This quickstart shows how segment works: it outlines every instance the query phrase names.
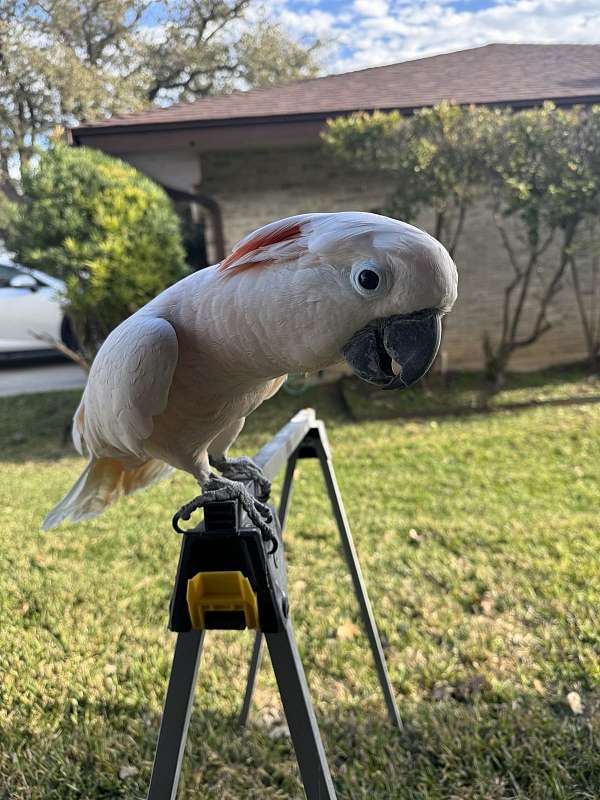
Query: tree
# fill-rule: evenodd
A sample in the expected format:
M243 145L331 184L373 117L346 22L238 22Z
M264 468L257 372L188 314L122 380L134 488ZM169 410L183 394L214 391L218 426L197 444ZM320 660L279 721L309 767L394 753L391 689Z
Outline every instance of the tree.
M256 4L255 0L4 0L0 5L0 173L5 176L4 190L15 197L18 184L14 177L57 124L65 125L137 109L152 102L160 105L222 92L315 74L314 46L307 46L289 37L280 27L260 17L252 21L248 14Z
M42 269L66 282L64 302L66 312L85 357L90 361L107 334L123 320L167 286L186 274L179 222L169 199L163 190L128 164L94 150L70 148L56 139L35 164L24 171L24 201L17 209L13 232L8 242L22 264Z
M239 65L240 76L248 87L256 87L261 88L298 79L315 77L319 71L315 56L320 46L319 41L314 41L308 46L292 40L282 32L280 27L263 18L254 30L246 30L239 39L239 50L243 54Z
M408 118L398 112L366 114L360 113L330 121L323 137L326 145L338 159L360 170L380 170L393 177L396 189L386 202L385 212L413 223L423 211L433 210L434 218L431 233L444 243L451 255L455 254L469 209L475 201L480 190L482 162L480 131L487 119L496 117L500 113L477 107L466 108L444 102L433 108L420 110Z
M599 180L593 166L590 115L583 109L561 110L548 103L544 107L507 116L498 127L489 131L485 153L488 172L488 184L493 200L494 217L512 270L512 278L504 290L500 334L494 338L487 334L484 341L486 375L493 389L499 388L513 352L537 342L553 325L550 314L556 296L562 289L569 264L577 279L576 238L587 215L598 213ZM597 112L593 110L591 118L595 121Z
M13 225L15 212L15 204L8 200L8 198L0 191L0 239L5 240L10 236L13 229Z
M573 132L570 144L571 157L569 175L561 184L560 206L565 225L577 222L579 235L569 253L570 274L580 317L590 366L594 370L598 370L600 358L600 233L599 229L600 207L600 106L594 106L587 111L579 110L578 123ZM587 276L581 267L582 261L587 262L590 268Z

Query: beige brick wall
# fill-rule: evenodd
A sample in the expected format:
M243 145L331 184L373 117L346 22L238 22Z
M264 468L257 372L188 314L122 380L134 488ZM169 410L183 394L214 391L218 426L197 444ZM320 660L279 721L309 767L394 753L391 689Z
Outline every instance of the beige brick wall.
M342 169L325 156L319 148L311 147L305 149L222 152L203 155L201 192L213 196L220 204L223 215L226 249L230 248L243 236L254 229L275 219L309 211L376 210L383 205L392 184L376 176L359 175ZM488 210L482 202L471 213L456 255L459 272L459 300L448 319L444 347L450 369L479 368L482 363L482 340L485 330L492 336L499 330L503 289L510 278L509 267L500 238ZM526 369L571 362L585 357L585 347L571 285L566 281L553 310L554 327L536 344L518 352L511 363L512 367ZM524 315L524 334L533 315L530 307ZM419 224L428 230L428 219L426 214Z

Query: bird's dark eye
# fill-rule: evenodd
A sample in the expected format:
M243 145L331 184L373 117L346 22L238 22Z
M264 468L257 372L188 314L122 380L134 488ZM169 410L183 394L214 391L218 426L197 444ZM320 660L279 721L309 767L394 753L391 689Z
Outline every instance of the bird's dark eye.
M375 271L368 269L363 269L358 275L357 279L360 286L364 289L370 291L377 289L380 281L380 277Z
M388 285L388 277L385 270L378 265L374 260L370 259L357 262L352 266L350 278L353 289L361 296L368 299L372 299L382 294L386 289Z

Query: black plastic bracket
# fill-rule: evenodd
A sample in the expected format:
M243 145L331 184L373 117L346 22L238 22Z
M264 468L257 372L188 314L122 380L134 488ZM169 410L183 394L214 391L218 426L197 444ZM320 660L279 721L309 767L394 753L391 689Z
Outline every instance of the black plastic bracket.
M257 598L261 631L275 632L281 629L285 623L289 607L284 553L281 530L276 512L273 507L271 529L279 545L274 554L270 552L272 543L265 543L260 531L251 527L239 527L240 514L238 501L223 501L208 504L205 508L205 520L194 529L184 533L175 583L170 606L169 629L181 633L191 630L192 626L187 599L187 582L199 572L239 571L248 579ZM230 628L225 615L219 623L210 627L225 629ZM239 625L232 625L231 629L240 629Z

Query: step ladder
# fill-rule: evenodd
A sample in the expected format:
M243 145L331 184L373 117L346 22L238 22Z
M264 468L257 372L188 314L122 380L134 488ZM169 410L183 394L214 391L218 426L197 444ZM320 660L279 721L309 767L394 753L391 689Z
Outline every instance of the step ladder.
M256 630L245 693L239 720L242 727L247 724L256 679L266 641L306 794L307 800L335 800L336 795L294 635L290 614L283 538L297 461L304 458L315 458L319 460L381 686L391 724L400 729L402 724L391 686L383 651L333 468L325 427L312 409L304 409L296 414L253 459L271 481L285 465L285 474L278 514L273 507L271 529L275 541L265 541L235 500L210 503L204 507L204 521L194 528L183 533L178 567L171 601L169 627L177 637L147 800L175 800L206 630L252 628Z

